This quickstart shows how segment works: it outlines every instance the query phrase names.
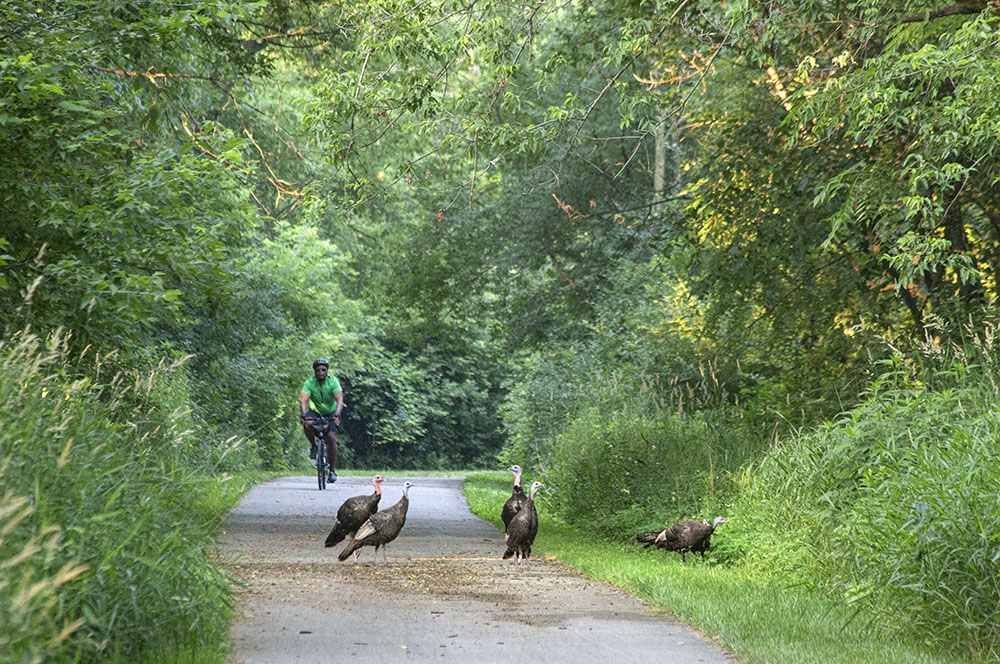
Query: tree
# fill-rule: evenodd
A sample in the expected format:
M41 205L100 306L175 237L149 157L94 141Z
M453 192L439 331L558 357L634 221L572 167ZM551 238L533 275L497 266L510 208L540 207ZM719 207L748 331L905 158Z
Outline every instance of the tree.
M847 6L833 3L770 3L766 9L753 3L740 3L736 14L746 28L739 41L753 61L771 67L774 90L782 86L789 112L789 141L793 149L836 150L845 158L812 184L816 205L831 207L824 247L866 267L871 290L893 289L906 306L915 327L922 327L929 312L957 322L980 310L986 299L996 294L998 222L996 193L998 129L992 102L999 92L993 66L998 48L998 18L995 7L983 1L889 3L873 0Z
M11 5L0 16L0 154L0 210L4 219L0 239L0 307L14 314L4 319L8 331L29 324L43 332L60 326L70 328L79 347L95 342L103 347L146 341L152 328L181 316L182 302L209 298L226 286L228 260L254 222L228 169L244 160L242 141L201 114L219 83L260 69L260 64L231 34L233 18L251 7L243 4L179 7L155 3L120 6L82 0L28 10Z

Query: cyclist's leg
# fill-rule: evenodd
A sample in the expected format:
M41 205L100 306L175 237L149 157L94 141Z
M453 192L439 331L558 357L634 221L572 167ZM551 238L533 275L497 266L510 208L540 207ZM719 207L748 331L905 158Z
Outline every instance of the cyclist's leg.
M331 474L335 474L336 465L338 453L338 447L336 441L336 434L331 431L328 432L326 437L327 447L327 456Z
M312 410L308 410L305 418L302 422L304 435L305 435L310 444L310 458L315 459L316 454L315 452L316 448L315 435L312 429L313 417L315 414Z

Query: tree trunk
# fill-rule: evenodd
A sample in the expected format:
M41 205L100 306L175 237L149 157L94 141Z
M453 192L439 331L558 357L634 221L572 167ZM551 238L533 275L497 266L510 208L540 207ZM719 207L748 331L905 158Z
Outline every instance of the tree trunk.
M653 197L654 203L658 203L663 200L666 177L666 115L662 108L658 105L657 110L659 114L659 122L656 129L655 136L655 154L653 180Z

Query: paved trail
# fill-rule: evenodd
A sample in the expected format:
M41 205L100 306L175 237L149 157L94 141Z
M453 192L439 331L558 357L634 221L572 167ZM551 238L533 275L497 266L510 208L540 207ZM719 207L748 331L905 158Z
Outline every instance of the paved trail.
M313 477L288 477L256 486L227 517L219 542L223 563L233 576L247 584L238 593L237 615L230 632L232 648L227 664L423 662L581 664L587 662L668 662L672 664L734 664L731 658L687 628L609 584L590 580L564 565L535 558L521 568L510 561L502 561L503 533L469 512L460 491L460 479L389 477L383 487L382 509L400 499L404 478L413 482L406 525L388 551L388 563L372 564L372 547L363 548L360 562L338 562L336 555L342 546L327 549L323 544L339 505L348 497L372 492L370 478L344 477L320 493Z

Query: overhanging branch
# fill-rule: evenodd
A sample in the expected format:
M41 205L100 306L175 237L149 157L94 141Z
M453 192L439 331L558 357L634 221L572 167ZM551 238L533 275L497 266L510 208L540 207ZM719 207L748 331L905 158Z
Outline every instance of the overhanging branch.
M927 21L950 16L975 14L980 13L988 8L986 0L964 0L953 5L932 11L912 14L901 18L900 23L911 23Z

